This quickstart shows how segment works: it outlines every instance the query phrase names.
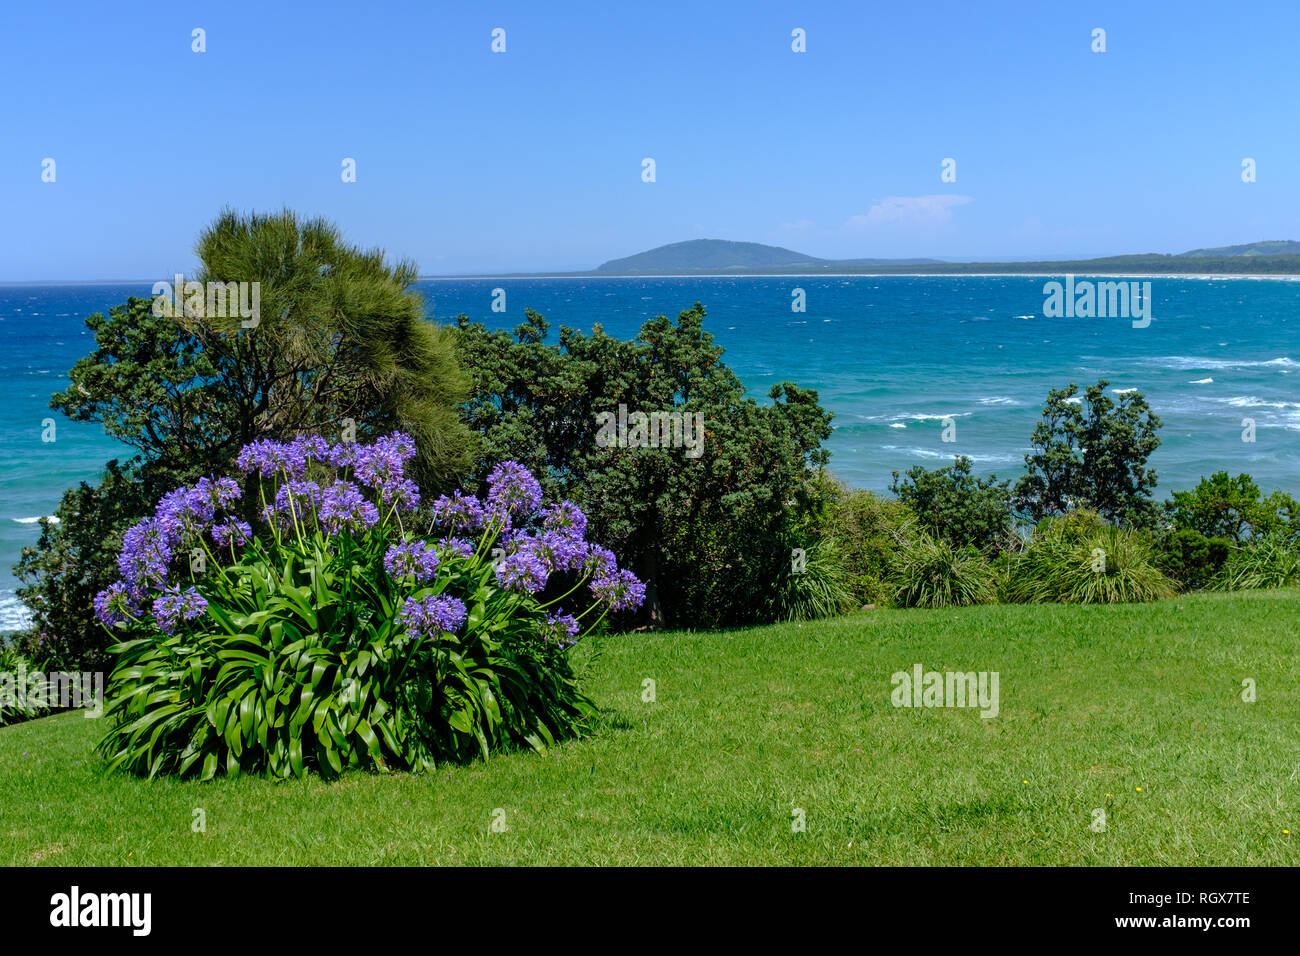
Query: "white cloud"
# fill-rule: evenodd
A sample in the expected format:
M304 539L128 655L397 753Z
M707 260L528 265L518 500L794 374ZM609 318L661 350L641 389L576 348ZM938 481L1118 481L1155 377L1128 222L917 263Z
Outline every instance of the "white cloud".
M974 197L951 194L940 194L914 197L886 197L871 207L866 214L852 216L843 224L846 229L860 229L870 225L892 223L904 226L929 226L946 224L952 217L952 208L972 202Z

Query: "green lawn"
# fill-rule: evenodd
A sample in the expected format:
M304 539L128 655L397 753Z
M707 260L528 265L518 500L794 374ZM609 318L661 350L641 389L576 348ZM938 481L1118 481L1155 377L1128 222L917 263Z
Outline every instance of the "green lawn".
M75 712L0 730L0 863L25 865L360 864L981 864L1300 865L1300 590L1192 596L1145 606L998 606L942 611L873 611L824 622L725 632L617 636L580 655L606 720L593 739L569 743L544 757L524 752L424 776L351 774L336 782L237 780L206 784L140 780L106 772L91 751L103 727ZM889 676L918 662L930 668L1000 672L1000 715L983 720L975 710L894 708ZM1241 701L1243 677L1257 681L1257 702ZM1092 809L1105 807L1106 832L1091 831ZM791 832L794 807L806 813L806 833ZM206 833L191 831L196 807L206 813ZM641 701L646 678L656 681L656 702ZM491 829L498 807L508 829Z

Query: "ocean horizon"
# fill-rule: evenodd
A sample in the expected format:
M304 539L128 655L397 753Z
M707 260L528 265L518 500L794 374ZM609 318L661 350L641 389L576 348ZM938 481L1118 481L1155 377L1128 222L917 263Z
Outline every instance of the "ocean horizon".
M596 322L621 339L635 335L643 321L661 313L673 317L699 300L710 313L705 323L750 394L761 402L772 384L787 380L818 391L822 405L834 414L830 469L851 485L886 492L894 471L949 464L956 455L969 456L977 472L1011 479L1022 472L1031 433L1049 389L1107 379L1112 393L1139 388L1164 424L1151 464L1159 474L1158 501L1218 470L1250 473L1266 494L1276 488L1300 494L1300 456L1295 455L1300 410L1297 276L1136 276L1152 282L1151 323L1140 329L1126 318L1046 318L1043 273L976 275L801 275L645 277L602 276L427 278L417 284L432 319L451 322L461 312L492 327L514 328L529 307L548 317L555 337L561 325L589 331ZM134 451L107 437L100 426L72 422L47 407L51 394L67 387L67 369L94 347L84 319L134 296L150 296L152 282L0 283L0 384L7 395L0 426L0 633L22 627L27 616L16 596L11 566L39 535L38 519L53 512L63 491L81 481L95 482L108 459L130 457ZM1242 441L1246 419L1254 422L1254 442ZM493 310L497 288L504 289L504 312ZM805 312L793 311L801 291Z

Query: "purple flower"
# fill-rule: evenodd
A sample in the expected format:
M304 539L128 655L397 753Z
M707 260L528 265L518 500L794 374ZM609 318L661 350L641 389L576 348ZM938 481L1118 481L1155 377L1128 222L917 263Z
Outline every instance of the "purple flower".
M184 539L200 533L214 520L215 507L211 491L205 487L188 488L182 487L164 495L155 511L156 522L173 544L179 543Z
M357 458L358 446L354 441L341 441L329 446L325 460L333 466L341 468L352 466Z
M469 541L462 538L449 537L437 545L442 559L447 559L453 556L457 556L467 559L471 558L475 551L474 545Z
M454 532L476 531L482 528L484 521L483 506L477 497L466 495L457 490L451 497L444 495L434 501L431 508L435 522Z
M411 479L402 479L379 486L380 500L387 505L394 505L400 508L411 510L418 506L420 499L419 487Z
M323 437L312 435L298 435L287 447L286 454L289 461L296 463L300 461L304 467L309 463L313 461L332 464L331 446Z
M545 588L548 577L547 567L532 549L525 549L506 556L495 564L495 575L498 582L504 587L517 592L537 593Z
M377 508L365 498L356 486L346 481L337 481L323 492L319 509L319 517L328 533L333 534L344 530L358 531L373 527L379 520Z
M174 539L157 519L144 519L126 531L123 538L123 548L118 560L118 568L128 586L138 590L150 584L159 585L165 581L168 565L171 559Z
M196 491L204 496L213 509L227 507L241 497L241 490L237 482L230 478L224 477L214 481L207 478L200 479L196 486Z
M578 540L582 539L585 533L587 525L587 516L574 504L567 500L542 510L542 526L546 530L564 533Z
M281 472L290 477L300 478L304 474L306 466L306 456L303 449L264 439L255 441L242 448L237 458L237 464L240 469L246 472L258 471L263 477L271 477Z
M437 552L420 539L407 543L400 543L389 548L384 558L384 566L389 575L395 578L414 576L417 582L424 583L434 580L439 564L439 558Z
M248 523L234 518L230 518L223 522L214 525L211 532L214 542L220 546L230 546L247 543L252 537L252 531Z
M453 633L459 629L466 619L466 609L464 603L453 597L442 595L432 595L422 599L406 598L397 616L398 621L405 626L412 637L436 637L445 632Z
M608 577L617 571L616 559L612 551L595 545L589 545L582 566L583 573L593 578L598 579Z
M178 586L173 586L153 602L152 608L155 619L162 630L169 634L173 634L180 619L192 620L203 615L207 609L207 601L192 587L181 593Z
M110 627L131 617L138 616L139 610L125 584L119 581L97 594L94 600L94 609L97 617L104 625Z
M526 517L534 512L540 504L542 495L540 484L524 466L516 462L506 461L497 465L489 475L487 501L489 511L493 517L506 520L515 515Z
M591 592L596 599L606 604L610 610L615 611L639 607L645 599L645 585L628 570L620 570L615 573L597 579L589 585Z
M275 510L301 521L308 510L315 510L321 506L323 494L321 488L315 481L301 480L292 480L278 487L275 498Z
M547 531L536 537L518 536L512 539L519 551L528 551L536 555L548 572L565 571L580 567L587 555L587 546L581 541L557 531Z
M576 643L576 637L580 626L578 621L571 615L563 614L563 609L559 608L555 614L547 614L539 626L539 635L543 641L556 643L563 649Z

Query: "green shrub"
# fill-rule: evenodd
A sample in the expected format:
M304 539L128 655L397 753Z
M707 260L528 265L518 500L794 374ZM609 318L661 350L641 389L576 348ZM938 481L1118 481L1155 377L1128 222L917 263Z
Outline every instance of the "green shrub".
M1116 603L1143 602L1173 596L1177 591L1176 585L1158 568L1156 551L1148 534L1107 525L1090 533L1080 535L1080 528L1063 522L1050 524L1045 533L1038 533L1022 554L1012 558L1003 591L1003 598L1014 603L1058 602L1063 603Z
M972 546L954 548L946 541L922 532L913 537L900 553L895 570L894 601L901 606L933 608L991 603L997 598L994 572L980 552Z
M1203 478L1191 492L1175 492L1164 506L1176 528L1194 530L1209 538L1226 538L1236 545L1258 536L1275 534L1294 540L1300 532L1300 506L1291 496L1277 490L1265 498L1249 474L1241 474L1231 478L1227 471L1220 471L1208 478Z
M839 482L831 481L828 495L830 502L824 513L818 529L820 536L834 539L843 563L847 587L855 604L883 604L892 599L893 587L890 578L906 533L915 523L915 517L907 506L896 499L878 495L863 489L851 489Z
M1164 533L1160 540L1160 554L1158 563L1162 570L1185 589L1197 589L1210 587L1221 572L1233 548L1233 544L1229 539L1221 537L1210 537L1190 528L1175 528Z
M1280 534L1269 534L1233 549L1213 586L1220 590L1247 590L1285 587L1300 584L1300 547Z
M843 556L835 539L819 539L804 550L802 555L782 555L772 587L772 595L768 618L775 621L807 620L828 617L843 613L855 607L855 598L850 589Z
M970 458L957 455L954 465L935 470L913 467L903 476L894 471L891 490L910 509L924 529L957 548L970 544L981 550L992 550L999 544L1011 526L1009 481L998 482L995 475L980 479L972 475Z

